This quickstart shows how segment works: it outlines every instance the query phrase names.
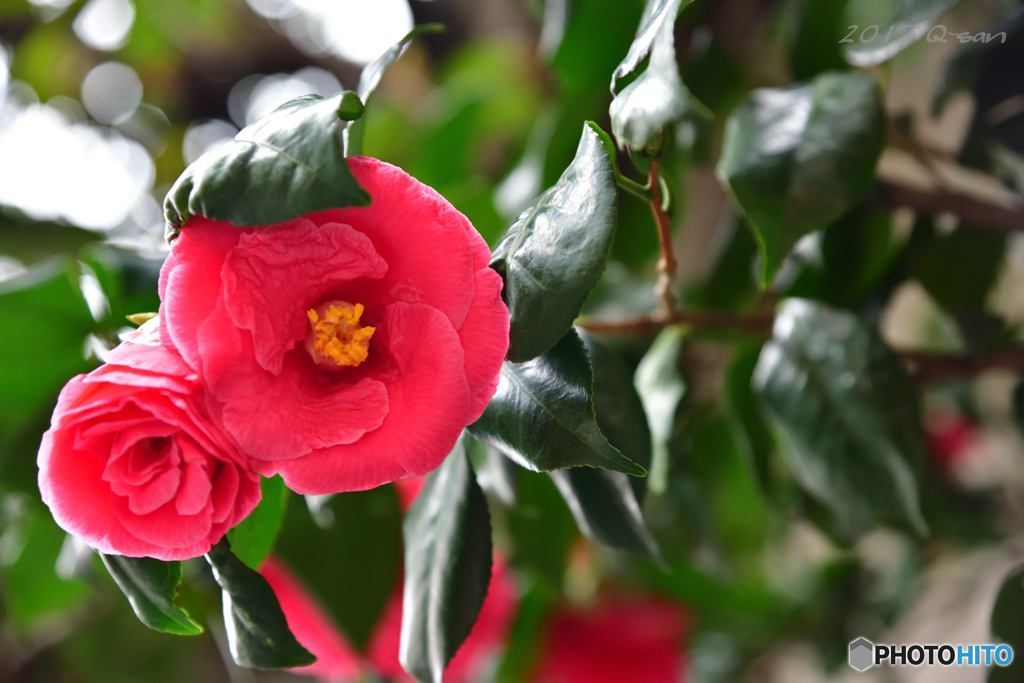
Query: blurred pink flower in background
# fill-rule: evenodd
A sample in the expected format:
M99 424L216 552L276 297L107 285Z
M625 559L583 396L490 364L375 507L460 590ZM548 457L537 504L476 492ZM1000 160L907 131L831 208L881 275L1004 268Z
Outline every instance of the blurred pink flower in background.
M363 667L370 667L380 674L397 681L413 681L400 665L399 652L402 612L402 582L398 582L371 637L365 653L357 653L332 620L281 562L269 557L261 569L261 573L274 590L293 634L318 660L315 664L295 671L331 680L355 680ZM473 683L490 657L496 654L503 644L517 607L518 593L514 582L503 562L496 558L488 591L475 626L445 671L445 680L450 683ZM423 477L411 477L394 482L403 510L407 510L424 484Z
M583 607L561 607L550 616L537 665L530 680L536 683L621 683L629 681L648 683L682 683L685 672L684 639L688 629L689 618L683 608L677 604L656 598L636 598L621 596L603 599Z

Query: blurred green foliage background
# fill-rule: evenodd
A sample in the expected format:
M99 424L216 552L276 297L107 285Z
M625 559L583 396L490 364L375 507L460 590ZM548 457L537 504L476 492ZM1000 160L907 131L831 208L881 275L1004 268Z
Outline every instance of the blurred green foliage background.
M79 682L287 680L288 673L246 673L229 662L222 634L190 639L158 635L140 626L94 556L55 527L35 488L35 452L59 389L70 376L95 366L132 313L157 310L156 275L164 255L161 198L189 161L292 96L355 87L360 69L417 23L442 21L447 32L420 37L386 75L368 108L364 152L401 166L451 200L493 246L516 214L561 174L575 152L582 122L591 118L608 129L609 78L632 42L644 6L641 0L413 0L331 3L300 0L0 0L0 681ZM686 338L682 351L685 391L669 433L673 468L662 492L649 498L645 514L665 553L668 570L608 553L594 560L549 479L519 472L517 509L496 514L497 540L520 577L526 596L498 674L513 681L539 645L530 610L617 583L666 595L694 613L697 626L689 645L692 680L817 681L837 675L850 636L907 620L935 566L953 567L937 592L991 604L963 587L982 565L1004 566L1021 517L1021 449L1006 375L948 383L926 397L926 424L952 419L972 424L981 455L956 474L932 462L923 500L933 537L923 545L892 531L849 544L830 529L818 504L797 490L781 462L748 386L760 345L743 335L716 332ZM861 7L857 0L699 0L684 10L676 27L677 56L684 81L712 116L689 113L665 135L663 161L672 196L683 305L750 312L784 295L814 298L882 320L887 338L934 350L979 353L1007 341L1024 317L1020 245L1001 233L951 229L942 216L912 216L877 201L861 202L790 260L768 293L757 290L754 240L714 176L727 117L753 87L786 85L846 65L840 43ZM981 47L921 40L872 73L885 85L891 139L879 175L909 183L937 173L919 160L936 158L943 183L988 197L1019 197L1024 181L1021 114L991 117L992 109L1023 95L1020 3L1009 0L975 0L938 15L953 31L1006 30L1013 37L995 60ZM364 644L400 574L400 514L393 490L385 489L336 498L333 525L326 533L292 500L276 552L295 566L353 641ZM618 228L607 274L588 304L587 315L612 317L649 310L657 242L646 204L622 192ZM193 613L216 620L217 603L202 571L190 566L197 586L182 597ZM648 349L650 337L608 342L631 371ZM622 155L624 170L638 178L647 170ZM956 606L952 622L975 608Z

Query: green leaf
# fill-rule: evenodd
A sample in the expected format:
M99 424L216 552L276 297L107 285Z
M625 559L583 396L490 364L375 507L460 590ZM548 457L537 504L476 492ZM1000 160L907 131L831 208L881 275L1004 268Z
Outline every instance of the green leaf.
M635 376L635 385L641 399L652 436L652 456L648 487L652 492L660 494L667 490L670 458L669 445L675 427L676 415L686 391L686 385L679 363L680 353L685 340L685 331L682 327L674 326L667 328L660 333L638 366Z
M250 567L258 570L273 548L282 524L287 502L287 490L280 476L264 478L261 483L261 500L255 509L240 523L227 533L232 550L237 557Z
M651 435L649 431L641 398L638 394L633 381L634 369L623 357L622 353L602 338L581 330L577 330L584 344L593 369L593 399L598 426L609 442L640 466L648 468L651 462Z
M61 385L76 374L87 370L95 364L84 357L86 337L97 328L78 285L79 272L72 264L56 260L40 264L21 276L0 283L0 358L4 359L3 380L0 386L0 443L5 445L0 451L3 466L16 466L9 443L51 408Z
M400 58L408 44L417 36L425 34L444 32L445 28L443 24L435 23L429 23L416 26L392 46L362 70L356 92L364 109L368 103L369 99L378 86L387 68ZM343 147L345 156L358 156L361 152L365 126L365 118L361 109L360 115L345 128L343 134Z
M615 69L620 56L628 50L635 37L635 31L642 13L642 3L637 1L607 0L570 1L562 3L545 2L545 24L542 28L541 49L554 48L550 55L551 68L569 100L580 95L603 97L593 103L598 106L606 105L604 90L608 82L608 74ZM548 22L548 16L554 13L556 3L564 5L560 22ZM600 36L601 49L595 49L595 36ZM562 23L559 32L552 29L553 24ZM560 37L557 47L551 44ZM575 120L588 115L582 112Z
M660 555L655 541L647 527L636 496L627 476L621 473L585 468L572 468L552 472L550 475L567 504L584 535L597 542L615 549L644 556L660 561Z
M491 574L492 558L491 529L487 503L475 479L461 441L439 469L430 475L422 491L408 512L404 525L406 551L400 655L402 666L419 680L440 683L445 668L473 627L486 595Z
M264 669L288 668L309 665L317 660L295 638L291 632L274 592L260 574L246 565L233 554L227 542L223 541L211 549L205 556L222 591L224 620L232 659L241 666Z
M841 531L853 535L884 521L903 522L923 535L927 530L920 508L917 471L923 456L916 394L895 357L872 331L850 313L838 312L806 300L790 299L779 306L771 341L763 347L752 382L780 439L783 455L798 483L831 511Z
M773 450L773 439L762 408L758 402L752 386L752 379L763 345L759 342L739 348L725 372L724 381L724 396L728 415L732 420L737 432L737 446L748 458L757 474L760 485L767 494L778 494L772 458Z
M516 505L508 509L506 515L496 516L495 521L504 523L505 528L501 530L508 539L508 560L510 565L523 571L525 576L536 578L553 591L561 591L571 548L580 540L579 527L550 477L544 474L524 470L515 466L519 469Z
M354 647L362 648L367 645L400 578L402 513L394 487L383 486L372 490L328 496L308 496L304 505L298 500L287 508L284 522L274 550L274 556L285 563L316 598ZM310 547L330 548L330 552L311 554Z
M234 139L210 150L187 168L173 185L164 202L167 238L172 240L193 215L227 221L239 226L264 226L323 209L369 204L370 198L352 176L344 159L339 135L343 123L336 114L346 94L340 93L328 98L311 95L293 99L238 133Z
M340 120L348 122L355 121L362 117L365 111L365 107L359 96L355 93L350 91L345 91L341 93L341 98L336 111L336 114Z
M761 254L761 286L769 284L786 256L804 235L829 226L867 193L873 180L875 167L885 142L885 120L879 88L870 75L857 72L829 72L802 86L757 89L733 114L728 121L718 173L753 226Z
M148 627L157 631L178 635L197 635L203 632L203 627L176 603L182 576L182 562L166 562L146 557L138 558L100 554L101 558L112 578L127 598L139 620Z
M471 434L493 446L525 468L536 471L545 471L578 466L595 467L643 476L645 469L629 459L607 441L596 421L592 398L593 378L590 364L581 340L573 329L556 346L545 354L525 363L504 362L496 393L480 419L468 428Z
M1024 581L1024 569L1017 568L1006 577L996 597L990 619L990 628L995 640L1008 644L1014 648L1015 653L1020 653L1024 647ZM1009 667L992 666L987 679L988 683L1009 683L1020 680L1024 670L1024 661L1017 655Z
M847 25L843 36L840 40L847 61L855 66L866 67L878 65L888 60L933 30L940 15L955 4L957 0L855 0L847 5L843 24Z
M670 123L680 119L689 107L707 118L712 116L706 107L695 98L685 86L678 71L674 43L674 29L675 19L681 7L690 4L691 0L648 0L636 38L625 58L614 73L611 86L614 97L610 110L612 130L620 146L635 150L645 150L656 145L664 128ZM647 67L630 83L619 91L619 82L636 70L645 58Z
M598 427L611 444L640 466L648 469L651 465L652 440L642 402L634 385L634 367L626 362L621 352L598 337L579 330L590 359L594 375L593 400ZM625 479L632 488L637 500L643 502L649 483L648 477L630 477Z
M525 361L540 355L555 345L570 328L586 297L604 270L615 227L616 195L612 164L598 134L585 125L575 158L554 186L546 191L518 217L494 252L491 264L505 279L504 297L509 307L511 320L509 358L515 361Z
M1005 254L1007 235L1000 232L981 230L969 225L961 225L950 233L939 236L914 255L910 268L911 274L945 310L955 315L976 312L985 308L986 300L1000 273Z
M843 21L845 8L849 0L833 0L827 3L818 2L814 0L794 0L786 6L792 12L796 27L789 50L790 62L795 80L811 78L821 72L845 67L840 41L849 30Z

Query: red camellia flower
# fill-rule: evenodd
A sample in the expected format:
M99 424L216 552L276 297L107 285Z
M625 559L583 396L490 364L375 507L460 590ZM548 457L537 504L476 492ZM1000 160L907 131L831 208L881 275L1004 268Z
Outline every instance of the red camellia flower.
M316 657L317 661L305 667L290 669L291 673L309 675L332 681L359 679L362 667L361 659L330 617L294 575L277 558L269 557L260 568L261 573L273 590L284 614L290 630L299 642Z
M647 683L683 683L685 670L683 643L689 618L679 605L658 599L621 597L603 600L587 608L557 610L550 619L544 646L531 682L537 683L620 683L624 681L643 681Z
M218 403L217 419L265 475L280 473L294 491L319 494L364 489L436 468L451 449L462 427L479 417L493 393L508 341L508 313L500 297L501 279L489 266L489 249L467 220L437 193L399 169L373 158L349 158L351 172L372 198L371 206L327 210L263 228L245 228L197 217L185 224L161 273L160 289L165 342L176 347L190 367L201 375Z
M360 680L361 670L369 665L378 674L392 681L414 681L403 669L399 658L403 597L402 581L397 584L362 656L356 652L318 603L306 591L299 580L275 557L266 559L260 570L277 597L290 629L302 645L318 658L313 665L291 671L334 681ZM514 617L518 600L518 591L505 563L499 558L495 558L487 594L474 626L445 671L444 680L450 683L472 683L480 679L480 673L487 662L501 647ZM396 481L396 487L402 509L406 512L424 485L424 478L416 477Z
M400 584L392 595L380 620L374 630L365 656L360 656L321 607L300 582L281 562L271 556L259 570L274 591L291 631L303 646L317 657L317 663L290 671L334 681L360 680L360 673L368 666L391 681L413 681L400 664L399 651L402 611L402 592ZM445 681L449 683L472 683L480 679L480 673L487 660L501 647L514 616L517 601L515 585L503 563L496 560L485 601L474 627L445 671Z
M979 433L978 425L956 413L941 413L929 419L927 426L927 433L928 451L931 460L939 469L948 473L958 464L977 442Z
M49 431L44 435L39 454L39 487L58 524L101 552L173 560L200 556L249 513L261 499L258 476L250 472L237 448L205 417L204 396L197 377L175 352L160 345L154 321L141 328L109 354L108 363L88 374L73 378L60 394Z

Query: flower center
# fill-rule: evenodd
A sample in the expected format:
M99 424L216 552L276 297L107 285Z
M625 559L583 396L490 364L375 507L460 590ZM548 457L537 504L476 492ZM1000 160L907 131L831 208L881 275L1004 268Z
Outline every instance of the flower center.
M360 326L359 322L365 307L360 303L353 304L340 300L330 300L306 311L310 326L310 331L306 341L306 348L315 362L320 366L330 369L358 366L367 359L370 339L377 328L370 326Z

